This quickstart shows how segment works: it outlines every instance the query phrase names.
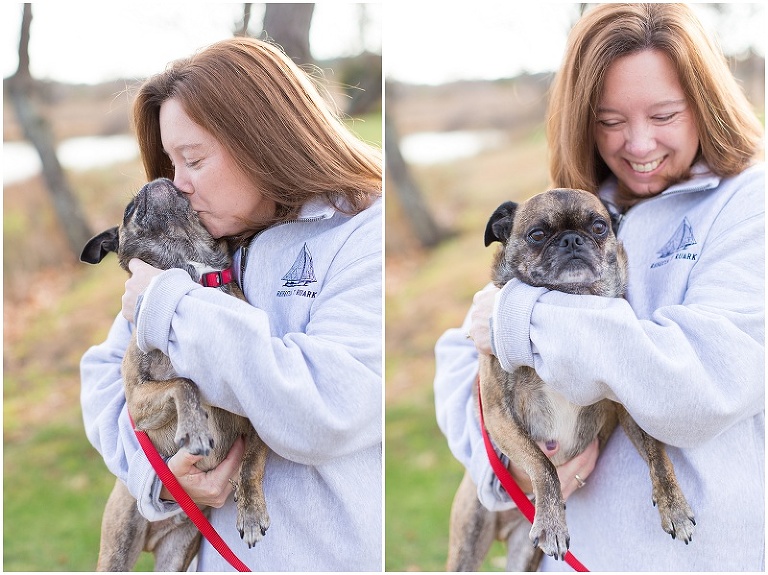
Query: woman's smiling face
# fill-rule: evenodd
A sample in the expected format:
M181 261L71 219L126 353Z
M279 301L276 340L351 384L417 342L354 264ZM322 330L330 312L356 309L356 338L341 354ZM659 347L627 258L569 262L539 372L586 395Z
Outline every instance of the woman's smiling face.
M179 101L171 97L161 105L159 118L163 149L170 158L174 167L174 185L189 197L190 205L199 215L201 221L211 235L216 238L238 235L269 221L275 214L275 203L264 196L245 175L225 148L213 136L190 118Z
M621 200L628 205L661 192L687 173L698 153L699 137L693 115L672 63L664 53L656 50L646 50L618 58L606 71L603 89L596 112L595 139L599 153L612 172L619 179Z

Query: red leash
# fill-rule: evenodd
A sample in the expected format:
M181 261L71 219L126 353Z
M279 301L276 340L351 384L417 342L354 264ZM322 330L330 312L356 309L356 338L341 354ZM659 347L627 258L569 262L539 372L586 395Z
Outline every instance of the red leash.
M489 460L494 471L506 492L508 493L519 509L529 522L533 523L535 515L535 507L516 482L506 466L502 463L495 450L485 427L483 413L479 379L477 379L478 389L478 395L480 426ZM569 550L563 558L576 572L588 572L588 570Z
M203 535L220 554L226 560L237 570L241 572L250 572L249 568L241 562L213 527L202 512L182 487L154 446L146 432L136 429L131 417L131 424L134 428L138 440L145 454L163 483Z

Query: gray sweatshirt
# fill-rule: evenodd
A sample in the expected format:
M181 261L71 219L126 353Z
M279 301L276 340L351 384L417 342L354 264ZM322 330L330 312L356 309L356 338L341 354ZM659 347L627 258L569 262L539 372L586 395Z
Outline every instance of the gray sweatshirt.
M622 403L643 429L666 444L682 488L698 522L689 546L666 535L651 501L651 486L647 467L620 428L612 435L585 487L575 492L566 503L572 553L590 570L611 571L713 571L764 570L765 539L764 422L765 403L764 314L764 209L765 181L762 163L735 177L722 180L696 165L694 177L634 206L620 221L619 236L627 250L630 266L627 299L570 295L511 282L498 293L492 324L493 349L505 370L533 366L546 382L576 404L587 405L606 397ZM436 417L455 457L469 469L484 505L495 511L513 506L490 469L481 439L471 390L477 370L475 346L465 336L469 315L463 328L447 331L436 345ZM542 570L571 570L566 564L546 558ZM606 199L612 197L616 182L608 180L599 193Z
M212 510L211 523L243 562L258 571L380 571L382 567L382 208L380 201L353 218L324 203L306 204L298 220L267 229L250 242L243 281L239 251L236 255L236 277L244 288L248 303L195 283L182 270L169 270L156 277L143 295L136 322L138 342L142 350L159 349L169 355L179 375L196 381L206 402L248 417L271 450L267 463L264 489L272 525L263 540L249 551L236 530L236 508L231 498L223 508ZM127 484L145 518L156 520L181 512L178 505L159 501L160 482L138 445L128 420L119 366L130 336L131 326L119 315L105 342L86 351L81 363L83 417L87 436L113 473ZM233 570L205 540L200 549L198 571L229 571Z

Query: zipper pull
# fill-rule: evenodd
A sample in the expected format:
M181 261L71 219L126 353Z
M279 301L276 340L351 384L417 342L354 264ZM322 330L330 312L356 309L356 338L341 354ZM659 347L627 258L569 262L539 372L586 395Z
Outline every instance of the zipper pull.
M617 214L611 213L615 233L618 237L619 230L622 222L625 217L625 213L615 213Z
M246 265L248 250L248 245L243 245L240 250L240 287L243 292L244 290L244 279L245 275Z

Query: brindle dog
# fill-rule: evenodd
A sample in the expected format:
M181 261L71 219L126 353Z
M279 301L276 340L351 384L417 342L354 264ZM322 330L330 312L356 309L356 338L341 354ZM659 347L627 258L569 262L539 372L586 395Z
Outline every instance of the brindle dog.
M535 519L526 538L526 521L517 509L496 514L479 504L476 487L467 473L455 497L451 515L448 571L477 571L495 537L507 542L509 562L507 568L512 571L536 570L542 553L562 559L570 546L565 517L565 507L556 467L580 453L598 436L601 448L619 422L649 467L654 505L658 505L663 530L686 543L690 541L695 523L693 514L677 482L672 465L663 445L640 429L621 405L608 400L584 407L572 404L545 384L531 367L521 367L511 374L503 371L496 356L480 356L480 390L487 430L496 445L512 462L530 476L536 505ZM595 195L580 190L556 189L538 195L520 205L510 202L501 205L490 218L485 233L485 246L497 241L503 243L493 265L493 281L499 288L515 277L527 284L574 294L590 294L609 297L622 297L627 287L627 261L624 249L613 233L609 213ZM560 447L552 460L547 458L536 442L557 441Z
M241 436L245 436L246 446L235 494L238 512L236 527L250 548L264 536L270 523L262 486L268 449L259 437L248 419L202 403L199 389L193 381L177 376L168 357L156 350L145 353L138 348L135 331L122 362L122 373L128 409L137 429L145 430L161 455L167 459L184 446L190 453L205 456L195 465L204 471L214 468L223 460L234 441ZM116 252L121 266L127 271L130 259L138 258L160 269L182 268L197 282L206 271L230 269L231 257L225 240L216 240L206 231L184 195L168 179L158 179L145 185L127 206L121 226L112 228L92 238L82 252L81 261L97 264L111 251ZM103 514L100 550L97 567L98 571L130 571L142 550L155 553L155 571L185 571L196 554L201 540L200 532L184 513L158 522L149 522L139 514L136 502L122 482L117 480ZM229 294L245 299L239 287L232 281L217 288Z

